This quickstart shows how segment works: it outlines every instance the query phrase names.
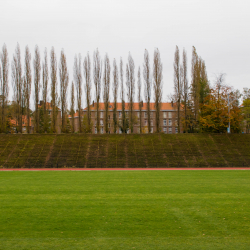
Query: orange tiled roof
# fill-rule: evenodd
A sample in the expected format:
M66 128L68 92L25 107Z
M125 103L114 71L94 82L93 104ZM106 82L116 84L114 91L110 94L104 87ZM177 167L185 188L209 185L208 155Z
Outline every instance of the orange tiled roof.
M176 104L174 103L172 108L172 103L170 102L168 103L162 103L161 106L161 111L168 110L166 111L171 111L176 110ZM105 108L104 103L99 103L99 110L105 110ZM134 103L134 111L139 110L139 103L137 102L138 103ZM117 103L117 110L120 111L122 110L122 103ZM113 111L114 105L114 103L109 103L109 111ZM91 112L96 110L96 103L94 103L94 108L92 104L90 107ZM147 109L147 103L143 103L142 111L146 111ZM155 110L155 105L154 103L150 103L150 110ZM128 111L129 109L129 103L125 103L125 110ZM79 115L79 111L77 111L74 115L74 117L78 117ZM83 111L87 111L87 107L83 109ZM68 115L68 118L71 118L71 115Z
M161 110L175 110L175 104L173 105L174 107L172 107L172 104L170 103L162 103L161 106ZM105 110L105 108L104 103L99 103L99 109L101 110ZM137 102L138 103L134 103L134 105L133 109L135 110L139 110L139 103ZM117 110L122 110L122 103L117 103ZM154 103L150 103L150 110L155 110L155 105ZM93 111L96 110L96 103L94 103L94 108L92 104L90 108L92 112ZM145 111L147 110L147 103L143 103L143 105L142 110ZM115 103L109 103L109 106L112 106L108 109L111 111L113 110L114 104ZM129 103L125 103L125 110L129 110ZM87 106L84 110L85 111L87 110Z
M75 112L74 117L78 117L79 115L79 111L76 111L76 114ZM68 118L71 118L71 115L68 115Z

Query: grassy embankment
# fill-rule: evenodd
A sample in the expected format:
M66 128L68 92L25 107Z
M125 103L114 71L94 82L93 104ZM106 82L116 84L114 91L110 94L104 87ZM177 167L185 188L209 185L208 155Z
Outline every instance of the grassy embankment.
M0 168L16 168L67 167L93 168L98 167L104 168L127 167L135 168L158 167L250 167L250 135L240 134L189 134L167 135L162 134L142 135L92 135L67 134L63 135L0 135Z
M60 249L64 250L77 249L176 249L205 249L209 250L226 249L232 250L249 249L250 243L250 171L234 171L92 171L76 172L72 171L52 172L0 172L0 249L5 250L17 249L22 250Z

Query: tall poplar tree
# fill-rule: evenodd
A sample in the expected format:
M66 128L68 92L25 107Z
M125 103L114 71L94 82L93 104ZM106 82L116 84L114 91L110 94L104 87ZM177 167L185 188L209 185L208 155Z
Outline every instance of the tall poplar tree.
M79 53L78 57L76 56L75 55L74 64L74 80L76 89L77 97L77 106L79 114L78 116L79 130L80 134L82 131L82 118L81 120L82 110L81 106L82 104L82 81L81 64L81 56Z
M0 64L0 93L2 97L1 104L1 123L0 132L5 132L7 131L6 124L7 102L9 87L8 83L9 69L9 62L8 55L7 46L4 44L2 48L2 52L0 56L1 63Z
M104 87L103 94L104 105L105 113L105 120L104 118L105 125L104 123L105 132L107 133L109 132L108 123L109 104L109 100L110 84L110 63L108 55L106 54L104 58L104 66L103 83L103 89Z
M35 49L35 54L33 62L34 72L34 78L35 96L35 100L34 98L35 104L35 129L36 133L40 132L39 123L39 111L38 106L39 102L40 84L41 69L40 60L40 52L38 47L36 44Z
M185 131L186 132L188 124L187 125L188 113L188 100L189 90L187 74L187 55L185 49L183 49L182 63L181 68L181 81L183 85L183 97L182 97L184 109L184 127L183 131Z
M113 116L114 132L115 133L117 133L118 122L117 115L117 100L118 94L119 78L118 67L116 63L116 61L114 58L113 63L113 93L114 99Z
M74 83L72 80L71 91L71 104L70 109L71 121L72 125L71 123L72 129L72 133L76 132L75 131L74 117L75 109L74 111L75 107L75 103L74 88Z
M145 98L147 105L147 113L148 129L148 133L152 132L151 131L151 126L150 107L151 93L151 89L152 85L150 73L150 63L148 51L145 48L144 57L143 74L144 80L144 84Z
M17 44L11 67L12 67L12 82L14 93L14 101L16 102L15 109L16 127L18 132L22 133L22 101L23 95L22 97L23 83L22 73L21 58L21 53L19 44Z
M49 79L48 64L47 54L47 50L45 47L44 56L44 61L42 67L42 85L43 103L43 108L44 118L43 131L45 132L49 132L49 120L47 108L48 94L48 83Z
M66 56L63 50L61 50L60 64L59 66L60 84L60 91L61 105L62 121L61 125L62 127L62 132L66 132L67 114L67 92L68 88L69 76L67 67Z
M28 46L26 46L25 51L25 58L24 73L24 77L25 99L26 109L28 130L26 131L29 133L31 133L30 126L31 126L30 121L30 102L31 86L32 78L31 67L30 62L31 64L31 54Z
M191 80L191 89L192 107L194 114L194 127L198 128L200 110L200 106L204 101L209 92L209 82L208 82L206 70L205 63L198 55L196 51L195 47L193 47L192 56Z
M135 68L134 61L130 53L129 52L128 61L128 62L126 66L126 77L127 93L129 104L129 127L131 131L132 134L133 132L134 119L133 116L134 103L135 85L135 78L134 74Z
M101 132L100 131L100 117L99 106L101 90L101 84L102 68L102 64L100 55L98 49L96 49L95 53L94 51L93 62L93 73L95 89L96 103L96 125L97 133Z
M140 66L138 69L138 79L137 83L138 87L138 95L139 111L139 124L140 134L142 131L142 101L141 86L141 75Z
M180 133L180 117L181 115L180 110L182 99L182 94L183 88L181 78L181 67L180 62L179 49L177 45L176 48L174 58L174 65L173 63L174 69L174 87L175 97L177 105L177 110L178 128L178 133Z
M121 93L122 109L122 121L120 126L121 126L122 133L127 133L126 126L126 122L125 105L125 96L123 80L124 80L123 77L123 62L121 57L120 60L120 75L121 89Z
M87 112L87 132L91 133L92 130L91 125L91 112L90 108L91 102L91 67L91 63L89 53L88 53L84 60L83 68L84 72L85 82L85 92L86 96Z
M51 52L50 58L51 62L51 68L50 72L51 76L51 104L52 112L51 129L53 133L56 133L57 131L56 127L57 121L57 116L58 112L57 107L58 102L57 85L57 63L55 51L53 46Z
M160 56L160 53L158 49L155 49L154 53L153 72L153 80L154 92L154 96L156 115L156 130L158 134L160 131L160 113L162 101L162 77L163 79L162 73L163 67L162 69L162 64Z
M192 54L191 74L191 93L193 106L194 116L195 121L197 124L199 117L199 112L200 94L200 79L199 64L199 60L197 52L195 47L193 47Z

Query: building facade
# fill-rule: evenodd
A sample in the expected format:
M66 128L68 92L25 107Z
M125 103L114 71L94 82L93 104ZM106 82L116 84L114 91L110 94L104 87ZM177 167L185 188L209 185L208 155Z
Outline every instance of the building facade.
M134 123L133 128L133 133L154 133L157 131L156 124L156 112L154 103L150 103L150 113L151 131L148 131L148 119L147 104L141 102L141 114L140 116L139 103L134 103L133 110ZM177 111L175 103L162 103L160 113L160 132L168 134L173 134L178 133L177 115ZM116 132L117 134L121 134L123 132L119 126L122 120L122 103L117 103L117 114L118 126L117 131L114 131L114 124L113 120L114 108L114 103L109 103L108 118L108 133L112 134ZM93 102L90 108L91 115L92 133L95 134L97 133L97 118L96 103ZM106 133L105 128L105 114L104 103L99 103L100 121L100 134ZM75 132L79 132L79 110L74 114L74 118L68 116L71 125L75 124L74 125ZM81 118L82 122L86 121L87 113L87 107L81 111ZM129 118L129 103L125 103L125 113L127 118ZM140 132L140 120L141 119L142 128ZM129 128L126 133L131 133ZM182 132L182 126L181 128L181 134Z

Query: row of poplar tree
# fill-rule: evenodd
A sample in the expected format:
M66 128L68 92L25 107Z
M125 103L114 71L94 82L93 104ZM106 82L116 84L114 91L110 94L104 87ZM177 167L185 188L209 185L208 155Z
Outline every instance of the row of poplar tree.
M58 67L55 51L53 47L50 52L50 74L49 69L47 48L42 60L38 46L35 47L33 62L33 77L31 67L31 54L28 46L25 47L24 64L23 71L22 68L20 47L18 43L11 64L11 78L14 96L12 104L13 114L18 123L18 131L22 133L22 119L23 115L27 116L28 128L30 127L30 116L33 116L35 132L56 132L56 127L58 110L60 106L62 118L60 127L62 132L67 132L67 114L74 116L76 106L78 110L82 110L83 99L85 99L87 110L86 124L82 123L82 113L79 111L79 132L91 132L91 117L90 113L92 82L94 89L97 114L96 132L100 132L100 117L99 106L102 91L105 109L104 130L108 134L108 114L111 90L113 94L113 118L114 132L120 126L124 134L129 126L132 134L135 121L133 114L134 101L140 102L139 108L141 114L143 95L142 91L141 68L136 72L133 58L130 53L124 69L122 57L118 63L113 59L113 68L111 73L111 63L108 54L105 54L103 61L97 48L93 54L93 64L88 53L82 61L81 54L76 55L74 60L73 79L70 89L70 109L67 108L67 98L69 90L69 76L65 52L61 50L60 58ZM200 122L201 106L211 91L207 76L205 62L197 53L194 46L192 51L191 72L191 84L188 83L187 58L184 48L181 61L179 49L176 45L174 57L174 93L171 97L177 110L178 128L179 133L182 124L184 132L194 132L198 130ZM155 106L157 132L160 132L160 113L162 98L163 79L162 74L162 64L159 50L155 48L153 59L153 66L151 71L149 54L146 49L144 53L144 60L142 72L144 85L144 96L147 106L148 131L151 131L151 115L149 103L153 101ZM8 105L9 75L9 62L6 44L2 47L0 68L1 90L1 112L0 131L5 133L8 129ZM119 87L122 106L122 124L118 122L117 112L118 91ZM33 81L35 110L31 112L30 105L32 83ZM129 105L129 118L125 113L125 101L126 95ZM48 115L47 105L48 99L51 103L52 117ZM39 106L39 98L42 93L43 107ZM141 119L139 119L140 131L142 131ZM47 93L50 88L50 99ZM41 113L44 117L41 124ZM74 132L74 124L70 131ZM124 84L124 71L126 80ZM137 96L134 95L137 88ZM58 80L58 68L59 70L59 81ZM59 82L59 93L57 91ZM136 74L137 76L137 86L136 85ZM76 93L76 104L75 101L75 91Z

